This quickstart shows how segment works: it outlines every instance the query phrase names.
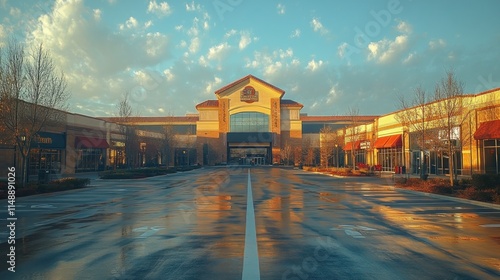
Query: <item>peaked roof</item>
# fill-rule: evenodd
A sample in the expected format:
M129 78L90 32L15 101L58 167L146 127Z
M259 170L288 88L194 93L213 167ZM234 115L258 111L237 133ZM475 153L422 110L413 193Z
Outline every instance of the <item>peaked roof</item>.
M219 101L217 100L207 100L203 102L196 105L196 109L203 108L217 108L219 105Z
M280 93L282 97L285 92L285 91L279 88L252 75L248 75L244 77L225 86L215 91L215 94L218 95L223 92L234 86L247 80L253 79L274 89Z
M298 107L303 108L304 106L300 103L293 100L286 99L282 99L280 103L282 107Z

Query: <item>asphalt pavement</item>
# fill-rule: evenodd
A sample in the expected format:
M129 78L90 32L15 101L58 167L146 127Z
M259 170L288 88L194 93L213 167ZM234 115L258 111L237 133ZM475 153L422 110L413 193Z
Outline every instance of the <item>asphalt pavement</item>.
M228 166L199 169L187 172L136 180L92 180L92 186L84 189L18 198L15 202L15 229L8 228L14 216L9 216L7 200L1 200L0 225L0 279L281 279L500 279L500 209L395 189L390 178L337 178L298 170L273 167ZM9 262L12 257L12 246L14 246L14 270ZM13 238L16 244L9 244Z

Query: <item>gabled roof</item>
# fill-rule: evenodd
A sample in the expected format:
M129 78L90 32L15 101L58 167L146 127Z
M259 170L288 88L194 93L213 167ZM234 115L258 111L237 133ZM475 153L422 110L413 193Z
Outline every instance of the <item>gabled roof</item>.
M215 94L218 95L223 92L234 86L247 80L253 79L265 85L274 89L279 92L280 92L281 96L285 93L285 91L273 85L268 83L263 80L256 77L252 75L248 75L244 77L225 86L215 91Z
M280 103L281 105L281 107L298 107L303 108L304 106L302 104L292 100L286 99L282 99Z
M196 105L196 109L203 108L218 108L219 104L218 100L207 100L203 102Z

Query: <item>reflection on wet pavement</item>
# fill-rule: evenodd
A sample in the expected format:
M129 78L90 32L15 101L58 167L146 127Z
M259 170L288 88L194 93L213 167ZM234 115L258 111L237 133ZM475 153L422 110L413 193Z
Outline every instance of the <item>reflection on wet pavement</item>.
M500 225L500 210L409 193L397 192L390 183L377 178L334 178L291 169L259 167L252 167L251 172L261 279L494 279L500 277ZM19 199L20 208L17 232L17 272L13 275L8 273L3 263L0 279L241 279L245 234L247 168L228 168L204 168L194 172L129 181L96 181L96 187L75 192ZM6 252L8 244L4 242L0 246L1 252Z

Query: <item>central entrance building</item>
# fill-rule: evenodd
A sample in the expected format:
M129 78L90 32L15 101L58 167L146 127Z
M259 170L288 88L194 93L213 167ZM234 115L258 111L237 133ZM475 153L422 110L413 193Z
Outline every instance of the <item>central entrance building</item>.
M196 108L199 113L199 119L196 124L198 142L204 146L202 158L204 164L208 164L212 161L236 164L270 164L280 162L281 152L284 147L299 147L302 140L302 122L300 118L300 111L304 105L291 100L282 99L285 91L251 75L248 75L216 91L217 100L208 100L197 105Z

